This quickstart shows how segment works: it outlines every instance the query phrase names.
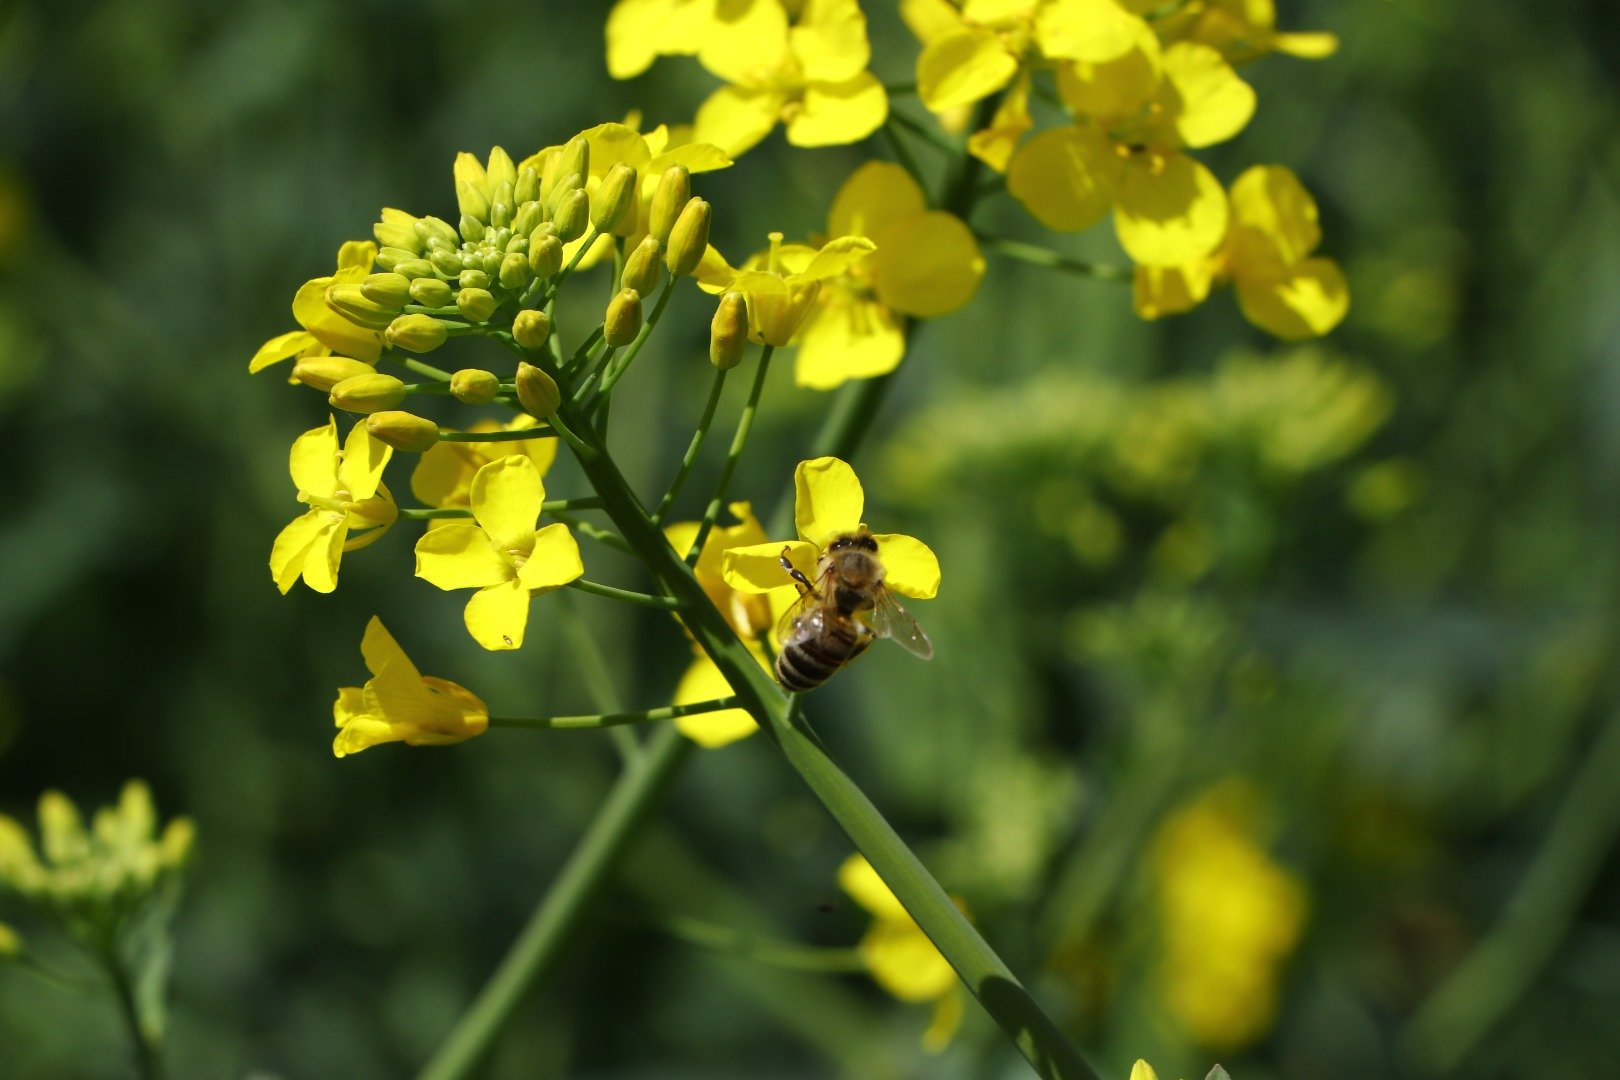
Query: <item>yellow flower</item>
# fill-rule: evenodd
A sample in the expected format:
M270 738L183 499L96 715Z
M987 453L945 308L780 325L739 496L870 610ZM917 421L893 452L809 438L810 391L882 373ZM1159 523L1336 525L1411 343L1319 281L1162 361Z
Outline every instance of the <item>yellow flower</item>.
M530 457L510 455L485 464L472 478L468 499L476 524L454 523L426 532L416 545L416 574L441 589L477 588L465 610L465 623L473 638L487 650L508 650L522 646L531 598L564 585L584 574L577 545L566 525L556 523L537 529L545 494L539 469Z
M608 71L614 79L629 79L646 71L657 57L665 55L696 55L702 45L704 33L714 20L716 0L618 0L609 14L605 29Z
M786 552L794 567L814 580L816 565L827 545L837 537L863 529L864 492L852 467L834 456L800 462L795 472L795 515L799 540L734 546L724 552L723 576L726 583L741 593L769 593L780 590L797 591L778 559ZM940 580L940 566L934 553L918 539L900 534L875 534L887 588L913 599L929 599L936 595Z
M1163 1002L1171 1018L1193 1039L1206 1046L1234 1050L1262 1036L1274 1018L1280 968L1296 946L1306 918L1306 897L1302 881L1273 861L1256 839L1265 807L1259 792L1244 780L1231 780L1212 788L1171 816L1159 829L1152 846L1152 869L1164 951L1160 972Z
M353 426L340 451L335 418L326 425L303 434L294 442L290 456L290 473L298 491L298 500L311 505L309 511L286 526L274 541L269 564L277 586L284 595L300 577L315 591L329 593L335 588L342 552L365 547L380 538L398 517L395 503L380 478L393 450L370 435L363 422Z
M1191 41L1163 47L1144 22L1132 50L1106 63L1076 63L1059 70L1058 87L1077 122L1036 135L1014 155L1008 167L1008 189L1042 223L1058 231L1087 229L1111 208L1120 243L1137 263L1174 267L1211 253L1220 243L1229 219L1225 195L1213 173L1182 151L1222 142L1242 129L1254 112L1255 94L1215 49Z
M785 124L788 141L795 146L812 147L853 143L874 132L888 117L888 101L882 84L866 69L870 56L865 19L856 0L806 0L794 6L798 18L792 18L782 0L738 0L722 5L706 30L697 56L704 67L727 83L700 105L694 121L695 139L717 144L735 157L763 140L778 122Z
M1316 203L1294 173L1284 166L1252 166L1235 181L1230 190L1231 221L1223 244L1213 255L1173 267L1137 266L1135 278L1135 311L1147 319L1188 311L1204 300L1217 282L1232 282L1242 311L1251 323L1284 340L1300 340L1327 334L1344 318L1349 306L1348 286L1337 264L1327 258L1311 257L1321 240Z
M1246 62L1271 52L1278 52L1304 59L1320 59L1332 55L1338 48L1338 38L1330 32L1279 32L1276 28L1276 12L1273 0L1194 0L1183 5L1180 10L1166 17L1158 28L1163 39L1197 41L1217 48L1233 63Z
M839 867L838 880L841 888L875 919L857 949L871 976L885 991L907 1003L935 1002L933 1021L923 1037L924 1049L936 1054L948 1044L962 1020L963 1004L960 981L952 968L863 856L855 853Z
M817 389L831 389L850 379L874 377L894 370L904 353L904 316L931 318L959 309L972 298L984 273L984 261L970 230L954 215L928 209L923 191L903 168L887 162L869 162L851 175L835 197L829 216L828 234L867 237L877 246L867 258L851 263L843 274L824 280L819 300L798 333L797 384Z
M334 755L340 758L383 743L401 741L414 746L443 745L463 741L483 733L488 725L488 709L480 699L458 684L434 677L422 676L378 618L373 616L368 623L360 649L372 678L362 687L340 687L332 710L338 731L333 744Z
M101 913L87 909L103 907L109 915L128 910L130 899L151 892L160 881L179 871L187 861L195 834L193 823L187 818L174 818L158 833L158 818L147 785L134 779L123 786L118 803L99 809L88 826L72 801L60 791L45 791L38 804L40 842L37 854L27 831L17 821L0 814L0 885L71 915L69 928L94 922Z
M532 440L479 443L442 440L421 455L410 481L412 494L427 506L442 508L470 508L471 483L479 469L500 457L523 455L531 460L543 478L555 460L557 443L554 437L538 437ZM469 427L468 432L481 433L526 429L539 425L537 418L520 413L505 425L493 419L480 420ZM429 529L449 523L442 519L429 521Z
M333 275L309 280L296 292L292 307L294 318L302 329L278 335L262 345L250 360L249 372L254 373L285 360L312 356L341 355L373 364L380 357L383 334L354 324L332 310L325 301L326 289L333 284L360 284L370 273L378 248L372 241L349 241L340 246L337 258L337 269Z
M772 232L769 250L751 256L740 268L734 268L712 247L708 248L695 274L700 287L715 294L735 289L746 298L751 341L780 347L788 344L808 318L826 280L840 276L876 249L873 242L861 236L839 236L818 249L807 245L783 244L781 232Z

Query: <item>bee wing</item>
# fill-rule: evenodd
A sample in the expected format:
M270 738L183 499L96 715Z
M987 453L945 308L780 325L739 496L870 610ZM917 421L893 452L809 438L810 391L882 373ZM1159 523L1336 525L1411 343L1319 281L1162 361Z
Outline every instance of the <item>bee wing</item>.
M892 591L881 587L877 592L875 605L870 617L872 629L878 637L889 638L897 642L914 655L925 660L933 658L934 650L931 641L915 620L898 601Z
M804 591L783 614L776 627L776 638L778 642L785 642L793 633L800 619L816 611L821 599L817 591Z

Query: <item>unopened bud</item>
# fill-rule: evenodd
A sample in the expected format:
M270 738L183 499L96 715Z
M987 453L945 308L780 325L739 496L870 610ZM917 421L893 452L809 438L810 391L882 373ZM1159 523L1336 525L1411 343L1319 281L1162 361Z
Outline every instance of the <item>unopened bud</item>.
M413 229L424 244L436 239L453 245L459 243L459 239L454 228L447 222L432 215L418 219L414 224Z
M457 284L462 288L487 289L490 283L489 275L480 269L473 268L464 270L458 275Z
M538 201L529 201L520 205L511 223L511 227L514 234L526 236L543 220L543 211Z
M561 402L561 393L555 381L539 367L525 362L519 362L515 378L516 393L520 403L525 410L536 417L545 418L555 413Z
M515 210L513 199L513 186L509 181L493 187L490 200L490 225L501 227L509 225Z
M328 392L338 383L351 378L372 373L374 369L370 365L358 360L339 356L310 356L297 359L292 370L292 376L299 382L321 391Z
M471 243L477 243L485 237L486 227L482 220L464 212L459 219L459 232L463 239ZM463 186L467 186L464 181Z
M662 272L661 262L662 246L656 237L648 234L626 258L620 283L621 287L633 289L644 296L651 294L658 285Z
M532 276L525 253L509 252L504 256L498 275L498 279L502 287L511 290L519 290L527 284Z
M436 270L429 259L420 258L400 261L393 267L393 271L411 280L418 278L432 276Z
M367 418L366 425L368 432L379 441L399 451L410 453L422 453L432 448L439 440L439 427L431 421L404 411L389 410L376 412Z
M550 317L543 311L531 309L525 309L518 312L512 324L513 339L522 347L528 349L538 349L544 346L551 332L552 325Z
M581 135L573 138L565 145L558 159L554 175L558 177L566 177L572 174L579 176L582 184L584 178L590 176L590 146L588 141Z
M574 241L584 234L589 216L589 199L582 189L573 189L558 202L553 218L559 239L566 243Z
M414 301L427 307L442 307L450 304L453 296L453 290L447 282L434 277L425 277L413 280L410 285L409 294Z
M554 221L557 208L562 200L575 190L582 190L584 186L584 175L578 172L560 173L543 201L543 207Z
M435 270L449 278L456 278L464 268L464 262L459 252L446 249L439 249L432 252L429 257Z
M367 299L396 313L409 301L409 289L410 281L402 274L393 272L369 275L361 284L361 293Z
M397 314L397 310L391 310L367 298L358 284L336 284L328 287L325 294L325 302L332 311L349 321L366 328L379 330L385 328Z
M464 288L456 295L456 305L461 314L471 322L478 323L486 321L494 312L496 308L495 298L488 290L480 288Z
M690 198L690 173L686 167L676 164L665 169L654 192L649 213L649 232L663 244L667 244L671 230L682 209Z
M642 296L636 289L622 288L610 302L604 318L603 339L609 347L620 347L630 344L640 331L642 324Z
M563 245L553 233L542 231L550 226L541 225L531 237L528 252L529 265L535 277L543 279L554 277L561 270L563 258Z
M600 233L611 233L623 223L636 198L637 190L637 177L636 170L622 161L614 165L603 178L596 191L592 204L592 222Z
M457 199L463 222L462 235L464 239L476 240L476 237L466 236L465 221L469 218L482 222L488 220L490 206L488 195L470 182L464 180L457 183Z
M450 393L460 402L471 405L482 405L491 403L499 392L499 379L494 373L481 369L467 368L454 372L450 381Z
M745 297L739 291L727 291L721 298L711 324L710 359L715 368L726 370L736 367L742 360L747 343L749 330Z
M329 400L332 406L349 412L368 413L392 408L406 397L406 384L394 376L372 372L340 381L331 388Z
M385 221L376 222L373 227L373 233L380 246L405 249L415 253L420 251L423 241L417 234L413 222L402 220Z
M400 316L390 323L384 335L390 345L412 352L421 353L429 352L441 346L448 337L447 325L429 315L417 313Z
M386 270L394 270L401 264L416 258L416 252L410 249L402 247L385 246L380 248L375 259L376 264Z
M692 198L686 203L672 227L664 262L673 277L688 276L696 269L706 250L708 243L711 214L710 204L700 198Z
M517 176L514 186L514 198L520 205L538 199L540 186L540 176L537 170L532 166L525 166Z

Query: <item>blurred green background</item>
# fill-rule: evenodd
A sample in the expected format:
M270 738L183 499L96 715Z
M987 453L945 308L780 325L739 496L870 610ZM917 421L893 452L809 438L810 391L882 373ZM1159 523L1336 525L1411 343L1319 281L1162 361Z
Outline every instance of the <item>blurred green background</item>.
M921 331L859 460L874 522L925 538L942 555L945 589L915 612L939 646L932 665L885 648L812 699L811 716L836 753L1109 1076L1148 1056L1165 1077L1201 1075L1218 1058L1238 1077L1620 1076L1620 681L1620 169L1619 26L1601 3L1283 3L1283 27L1337 31L1341 53L1319 63L1273 57L1243 69L1262 102L1247 132L1205 157L1226 181L1253 162L1291 164L1320 200L1326 244L1352 282L1350 318L1322 345L1282 348L1241 322L1229 295L1165 324L1136 321L1125 289L995 259L973 305ZM285 448L327 415L324 402L245 368L259 342L290 327L290 295L389 206L445 214L453 153L502 144L518 156L640 107L650 123L684 121L714 83L693 63L671 58L629 84L605 76L601 4L68 2L0 5L0 414L10 491L0 523L0 811L26 819L46 786L99 805L130 775L148 778L163 812L194 815L201 835L178 928L171 1052L175 1076L398 1077L420 1064L485 977L600 800L617 762L605 737L502 731L447 750L380 749L340 763L329 754L333 688L364 679L357 644L368 616L379 613L424 671L465 682L505 714L591 711L562 627L580 617L599 635L629 704L664 703L688 655L669 622L572 593L546 598L522 653L484 654L461 628L462 601L410 576L410 527L346 561L338 593L277 595L265 565L271 538L295 512ZM758 738L698 757L596 917L502 1042L490 1076L1020 1076L1022 1065L976 1008L943 1056L920 1051L928 1008L894 1003L865 978L783 972L672 940L659 922L679 912L821 946L851 946L868 923L833 880L849 848L768 744ZM644 491L657 492L685 444L707 388L707 301L686 289L614 411L615 447ZM695 187L717 207L716 245L740 259L771 230L815 232L843 176L886 145L791 151L778 136ZM0 1072L15 1077L127 1076L123 1037L109 1003L0 967ZM773 509L831 399L795 387L781 364L735 492ZM981 204L977 227L1119 262L1107 227L1081 238L1047 236L1001 194ZM887 5L869 4L877 74L908 83L917 48ZM72 964L48 933L12 906L1 910L44 955ZM637 588L634 569L586 548L592 577ZM547 480L554 496L585 493L562 463Z

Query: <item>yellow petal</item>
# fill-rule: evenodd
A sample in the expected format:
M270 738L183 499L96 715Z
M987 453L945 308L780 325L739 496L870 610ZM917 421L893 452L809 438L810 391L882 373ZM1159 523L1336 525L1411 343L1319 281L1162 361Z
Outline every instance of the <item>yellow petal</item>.
M862 854L851 854L841 865L837 873L838 885L858 904L876 919L886 922L909 922L911 917Z
M538 470L528 456L508 455L483 466L474 477L470 490L470 503L475 519L500 549L525 551L535 532L544 498L544 486Z
M741 85L759 85L789 59L788 43L789 29L787 13L779 0L730 0L716 6L713 21L698 52L699 61L708 71L729 83ZM716 141L704 138L699 141Z
M368 670L375 676L391 665L414 678L420 677L417 670L393 637L376 615L368 621L361 644L361 651Z
M1213 259L1203 259L1179 266L1165 267L1136 266L1133 280L1133 307L1139 317L1150 320L1191 310L1207 298L1213 283L1217 261Z
M495 549L488 534L474 524L450 523L427 531L416 543L416 575L443 590L483 587L508 581L517 576L512 564Z
M860 236L870 238L879 229L893 221L923 213L927 210L926 195L904 167L888 162L872 161L863 165L847 178L834 198L828 217L828 235L833 236Z
M654 157L647 166L647 175L644 183L648 188L649 200L664 170L673 165L682 165L694 174L727 168L733 164L732 159L719 146L705 142L690 142L673 148Z
M1312 59L1320 59L1333 55L1337 50L1339 42L1337 36L1331 32L1320 31L1316 32L1287 32L1274 34L1269 41L1273 50L1299 58Z
M476 155L462 150L456 156L453 163L453 178L458 188L463 183L467 183L487 198L490 193L490 184L486 168Z
M305 553L301 571L305 584L316 592L329 593L335 590L341 558L348 530L345 518L334 514L327 514L329 524L320 531Z
M796 280L815 281L839 276L866 258L877 247L869 238L856 236L842 236L829 241L818 250L809 264L801 271L791 276Z
M998 35L988 28L966 27L930 41L917 61L918 94L925 106L935 113L975 102L1000 90L1010 82L1018 70L1018 62Z
M854 470L839 458L827 456L801 462L795 469L795 519L800 537L823 550L834 537L859 530L864 508L864 493Z
M694 119L694 138L718 146L731 156L736 157L756 145L768 135L778 120L787 99L785 93L772 89L756 89L734 86L722 86L711 94L699 108Z
M1325 335L1341 322L1349 307L1348 286L1337 264L1326 258L1309 258L1274 277L1251 278L1245 276L1234 279L1240 307L1249 322L1284 340L1301 340Z
M851 379L873 377L887 373L899 365L904 353L904 336L896 317L881 304L866 300L847 289L837 289L826 294L799 332L795 377L797 385L819 390L833 389Z
M958 981L955 972L922 930L908 918L904 922L883 920L875 923L859 943L858 950L874 979L884 990L902 1001L921 1002L933 1000L950 991Z
M861 72L852 78L837 82L814 82L807 85L798 109L787 122L786 136L789 143L803 148L854 143L874 133L888 117L888 97L881 82L868 72Z
M1002 100L988 127L969 135L967 147L971 154L999 172L1005 172L1020 140L1035 125L1028 105L1031 81L1030 73L1026 72L1015 81Z
M1156 1071L1145 1060L1139 1059L1133 1065L1129 1080L1159 1080Z
M901 0L899 7L901 16L914 35L925 45L944 35L962 28L966 25L960 11L947 0Z
M926 1053L935 1054L942 1052L950 1042L959 1028L964 1014L963 994L954 988L938 998L930 1025L922 1037L922 1046Z
M1098 63L1118 58L1140 44L1146 23L1113 0L1054 0L1041 6L1036 22L1036 39L1044 56Z
M937 594L941 576L939 562L930 548L915 538L900 534L874 534L884 569L884 582L893 591L913 599L931 599Z
M1064 102L1075 112L1106 124L1125 124L1137 118L1161 92L1163 80L1161 53L1157 39L1150 32L1135 47L1108 61L1093 63L1083 62L1064 66L1058 70L1057 88Z
M1096 129L1068 126L1043 132L1029 141L1010 161L1007 174L1008 190L1040 221L1053 230L1076 231L1089 227L1105 214L1118 195L1121 184L1122 164L1111 142Z
M1318 246L1321 238L1317 204L1293 171L1285 166L1263 165L1246 169L1231 186L1232 235L1229 244L1235 273L1271 273L1304 258Z
M962 16L969 22L984 25L1010 25L1028 21L1042 0L962 0Z
M336 269L340 271L356 269L362 271L361 276L369 274L378 251L377 244L369 240L345 241L339 248L336 258Z
M814 545L803 541L786 541L736 546L724 551L722 572L725 583L739 592L753 594L771 593L792 584L792 579L778 561L785 551L793 565L812 579L818 552Z
M336 726L340 728L363 712L363 695L360 687L340 687L333 705L333 714Z
M346 438L341 462L338 467L337 476L340 487L349 493L350 500L357 502L370 499L376 494L385 467L392 455L392 448L373 437L362 421L355 424Z
M644 137L632 127L617 123L606 123L580 133L590 147L590 177L600 179L617 164L624 164L640 172L644 171L652 157Z
M338 443L335 419L329 419L328 424L300 435L293 443L289 459L289 469L293 482L300 492L326 497L334 496L338 486Z
M1175 131L1183 145L1194 148L1209 146L1233 137L1248 123L1255 110L1256 96L1252 87L1240 78L1221 54L1208 46L1192 42L1180 42L1169 47L1163 54L1165 106Z
M618 0L608 15L605 29L607 66L610 76L616 79L627 79L643 73L663 51L660 31L663 14L668 5L665 0Z
M317 545L323 546L328 542L330 530L337 528L340 519L332 513L321 510L310 510L285 526L274 540L269 565L279 591L285 595L302 574L310 550Z
M517 576L524 587L533 590L548 590L560 587L582 576L584 570L577 543L568 526L562 523L551 523L534 533L532 550Z
M689 739L707 748L718 748L745 737L757 731L757 726L747 709L734 708L679 717L675 721L678 730ZM676 689L672 704L690 704L730 695L733 691L725 677L705 654L696 658L683 675Z
M1113 216L1121 244L1135 262L1157 266L1175 266L1193 261L1214 252L1226 233L1228 210L1224 189L1209 170L1183 153L1174 152L1167 154L1137 154L1128 162Z
M878 248L865 263L881 301L901 314L932 319L959 309L973 297L985 272L985 261L970 230L954 215L941 211L932 211L893 221L874 236Z
M367 265L345 266L331 277L313 279L300 288L294 297L293 308L295 319L323 345L336 354L375 364L381 354L382 332L366 329L348 321L331 310L325 303L326 287L335 284L358 284L368 275Z
M870 56L866 21L857 0L807 0L797 25L789 33L790 48L806 82L844 82L861 73L867 66Z
M359 752L370 747L404 739L404 731L381 719L368 715L357 715L346 722L335 736L333 746L334 757L341 758Z
M305 330L298 330L285 333L272 338L261 346L250 360L248 369L250 374L285 360L304 356L323 347L317 339Z
M471 635L483 648L494 651L518 649L522 644L529 613L530 593L515 578L508 582L482 588L469 600L464 613L465 624Z

